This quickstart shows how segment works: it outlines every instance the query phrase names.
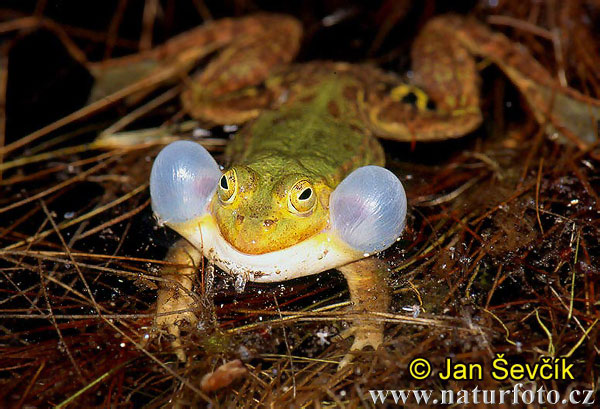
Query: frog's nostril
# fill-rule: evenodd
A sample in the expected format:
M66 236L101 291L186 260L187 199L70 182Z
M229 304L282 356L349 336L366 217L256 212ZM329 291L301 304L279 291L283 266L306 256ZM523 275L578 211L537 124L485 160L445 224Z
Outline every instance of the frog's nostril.
M241 225L243 222L245 218L243 215L239 215L239 213L236 217L236 222Z
M266 219L265 221L264 219L263 225L267 228L268 228L275 224L277 220L278 219Z

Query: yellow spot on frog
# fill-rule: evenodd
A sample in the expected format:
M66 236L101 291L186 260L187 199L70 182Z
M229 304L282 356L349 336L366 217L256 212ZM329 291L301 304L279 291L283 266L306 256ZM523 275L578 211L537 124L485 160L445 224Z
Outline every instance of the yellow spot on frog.
M401 101L406 98L410 97L414 100L414 104L419 110L423 111L427 110L427 107L430 100L426 93L422 90L416 87L410 85L402 84L397 86L391 90L390 95L393 101Z

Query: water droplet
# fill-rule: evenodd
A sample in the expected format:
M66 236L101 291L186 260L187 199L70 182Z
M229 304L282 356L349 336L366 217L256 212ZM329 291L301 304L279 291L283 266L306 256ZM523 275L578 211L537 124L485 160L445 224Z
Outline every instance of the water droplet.
M203 128L195 128L193 131L193 137L196 138L200 138L207 137L211 136L211 131Z
M243 292L245 288L247 282L247 278L242 274L240 274L236 276L234 287L236 292L239 293Z

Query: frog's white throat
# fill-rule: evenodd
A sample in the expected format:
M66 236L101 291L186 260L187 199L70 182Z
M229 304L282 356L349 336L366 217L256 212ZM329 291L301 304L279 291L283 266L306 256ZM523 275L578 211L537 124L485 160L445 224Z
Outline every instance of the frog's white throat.
M240 252L224 239L212 216L206 215L198 219L183 223L170 223L169 226L191 242L194 246L200 250L206 258L228 273L237 276L242 276L244 280L258 282L278 282L314 274L341 266L365 257L363 253L351 248L334 234L330 231L324 231L305 241L284 249L264 254L248 254Z

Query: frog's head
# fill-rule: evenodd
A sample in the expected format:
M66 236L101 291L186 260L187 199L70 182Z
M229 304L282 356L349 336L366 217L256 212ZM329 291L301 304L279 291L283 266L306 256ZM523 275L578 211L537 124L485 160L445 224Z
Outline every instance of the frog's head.
M288 173L280 175L261 169L257 171L247 166L239 165L226 170L219 180L215 196L212 201L211 211L224 238L239 251L249 254L261 254L286 248L298 243L320 232L326 227L328 220L328 202L331 191L328 186L310 175L299 173Z
M378 166L364 166L351 173L333 190L319 178L287 169L279 174L269 163L258 171L248 166L239 165L222 172L210 154L199 143L180 141L171 144L162 150L153 164L150 186L153 210L161 220L176 230L180 227L202 222L206 216L216 223L224 239L238 251L248 254L262 254L290 247L320 233L343 240L350 252L373 253L389 247L402 232L406 214L406 197L401 183L392 172Z

